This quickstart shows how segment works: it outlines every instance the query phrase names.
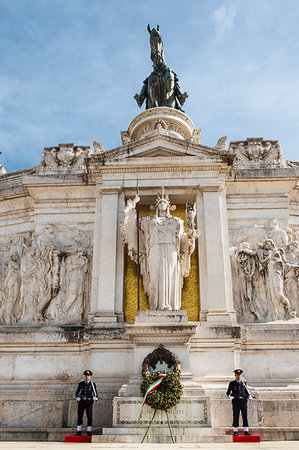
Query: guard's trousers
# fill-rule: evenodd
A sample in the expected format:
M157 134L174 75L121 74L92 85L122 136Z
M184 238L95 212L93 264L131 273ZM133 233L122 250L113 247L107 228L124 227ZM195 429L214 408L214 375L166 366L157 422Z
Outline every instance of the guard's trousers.
M85 400L81 399L78 403L78 416L77 425L82 425L83 421L83 418L84 410L86 410L87 420L87 426L92 426L92 414L93 404L93 400Z
M247 410L247 399L241 399L235 398L232 400L233 414L233 427L235 428L239 427L239 419L240 411L241 411L243 422L243 427L248 427Z

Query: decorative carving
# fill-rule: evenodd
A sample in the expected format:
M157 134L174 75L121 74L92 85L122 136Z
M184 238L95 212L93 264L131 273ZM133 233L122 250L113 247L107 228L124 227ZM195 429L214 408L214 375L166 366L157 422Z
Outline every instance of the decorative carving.
M195 241L199 235L198 231L190 226L188 232L184 232L183 222L180 218L171 216L170 211L176 208L170 205L169 197L164 195L164 187L160 196L157 198L155 206L150 207L156 210L156 215L152 217L144 217L139 219L140 235L140 247L139 251L140 261L140 269L145 290L149 298L149 306L151 310L179 310L181 306L181 292L183 284L183 278L188 277L190 272L190 257L195 247ZM137 195L134 200L128 200L124 213L124 219L121 225L121 231L124 242L128 244L129 255L136 263L138 259L137 249L136 214L135 208L140 199ZM193 208L192 212L193 220L190 212L189 223L194 223L195 212Z
M246 241L252 246L256 248L257 246L257 242L263 241L267 238L272 239L275 243L277 247L281 247L286 250L287 245L292 239L296 240L296 236L295 232L288 227L285 231L280 227L278 219L275 218L268 221L263 225L256 225L249 227L241 227L231 232L231 239L232 245L237 246L242 242Z
M102 144L96 141L93 141L93 146L95 155L96 154L101 154L105 153L105 150Z
M280 145L277 141L269 140L265 140L262 138L248 138L244 141L236 141L230 143L229 149L235 156L233 164L234 167L249 168L267 168L286 167L290 165L283 157Z
M274 238L266 237L263 242L254 245L252 249L248 242L241 242L238 247L231 247L231 255L235 308L240 322L254 321L259 322L266 322L276 320L284 320L294 318L299 305L298 299L299 267L299 244L296 240L288 242L287 232L279 228L277 219L273 219L268 225L267 234Z
M216 145L214 147L215 150L227 150L227 136L222 136L224 137L219 138Z
M196 203L187 203L186 206L186 212L188 219L188 226L190 229L194 229L195 227L196 208Z
M161 365L164 361L169 369L173 366L173 371L179 379L181 372L181 364L179 360L175 356L175 355L168 350L164 348L162 344L160 344L159 347L149 354L146 357L143 361L142 368L142 375L144 378L150 375L150 367L152 367L155 371L158 361Z
M37 324L45 322L59 323L80 323L84 315L84 294L86 290L86 279L88 271L91 239L79 229L67 227L58 227L52 224L48 224L43 227L43 232L39 234L33 234L27 233L17 239L12 248L16 248L19 252L11 254L0 291L0 324Z
M3 166L3 165L0 164L0 175L3 175L7 173L7 172Z
M40 173L46 173L64 170L73 170L76 172L86 172L86 158L90 158L91 154L91 150L90 147L82 146L74 146L74 144L59 144L59 146L53 147L44 148L44 152L42 153L40 166Z
M17 302L19 298L21 280L20 273L20 259L18 254L16 252L10 256L10 260L8 264L8 268L7 273L2 286L3 291L0 291L1 313L0 319L2 319L2 324L8 324L12 322L14 316L17 312Z

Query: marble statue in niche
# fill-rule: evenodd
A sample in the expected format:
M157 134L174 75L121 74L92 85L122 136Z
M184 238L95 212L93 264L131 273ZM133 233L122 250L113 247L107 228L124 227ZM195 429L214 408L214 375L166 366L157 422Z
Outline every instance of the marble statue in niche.
M190 274L190 257L194 250L196 240L199 234L194 226L195 212L195 205L187 204L188 224L188 231L184 232L184 225L182 219L172 216L169 211L176 206L171 206L168 196L164 194L164 188L157 199L154 208L156 212L154 217L144 217L139 219L139 232L140 246L139 250L140 270L143 280L144 287L149 299L149 306L151 310L179 310L181 306L181 292L184 278ZM136 206L141 198L137 195L134 200L128 200L124 213L124 219L121 225L121 231L124 243L128 244L129 257L138 263L136 216Z
M57 226L48 223L40 233L26 234L16 238L14 242L10 242L18 251L10 255L7 265L1 263L0 306L0 323L7 325L14 324L26 325L48 323L58 324L81 323L84 318L84 308L86 304L87 278L89 273L91 252L91 239L80 229L63 226Z
M299 242L294 240L289 240L294 234L289 235L279 227L277 219L273 219L265 228L268 236L260 243L256 242L252 247L248 242L242 242L237 246L231 248L231 253L234 300L239 322L266 322L276 320L286 320L295 318L299 307L298 295L299 291Z

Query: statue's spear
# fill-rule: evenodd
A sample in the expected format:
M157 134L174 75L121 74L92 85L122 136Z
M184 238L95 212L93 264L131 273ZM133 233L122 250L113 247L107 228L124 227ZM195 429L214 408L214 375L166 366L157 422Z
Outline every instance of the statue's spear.
M136 215L137 238L137 276L138 296L138 300L137 304L138 308L138 312L140 309L140 259L139 240L139 231L140 227L139 220L139 202L137 202L136 209L137 214ZM137 194L138 196L138 177L137 179L137 189L136 187Z

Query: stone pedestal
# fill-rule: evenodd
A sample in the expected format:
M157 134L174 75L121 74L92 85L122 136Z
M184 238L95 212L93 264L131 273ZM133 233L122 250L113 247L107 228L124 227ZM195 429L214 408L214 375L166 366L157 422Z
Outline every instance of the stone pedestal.
M140 394L140 385L142 380L141 371L143 361L145 357L161 344L175 355L180 361L182 370L180 379L184 387L182 397L178 405L169 410L170 421L173 426L210 426L209 401L199 384L193 381L190 365L190 338L195 334L197 324L188 322L186 311L137 311L135 323L127 326L127 332L133 343L135 359L134 372L130 378L128 384L122 386L118 396L114 398L113 407L113 427L121 427L148 426L153 414L153 409L145 405L141 421L137 421L142 403L142 398ZM154 424L167 425L167 419L164 412L158 412ZM158 363L155 370L170 370Z

